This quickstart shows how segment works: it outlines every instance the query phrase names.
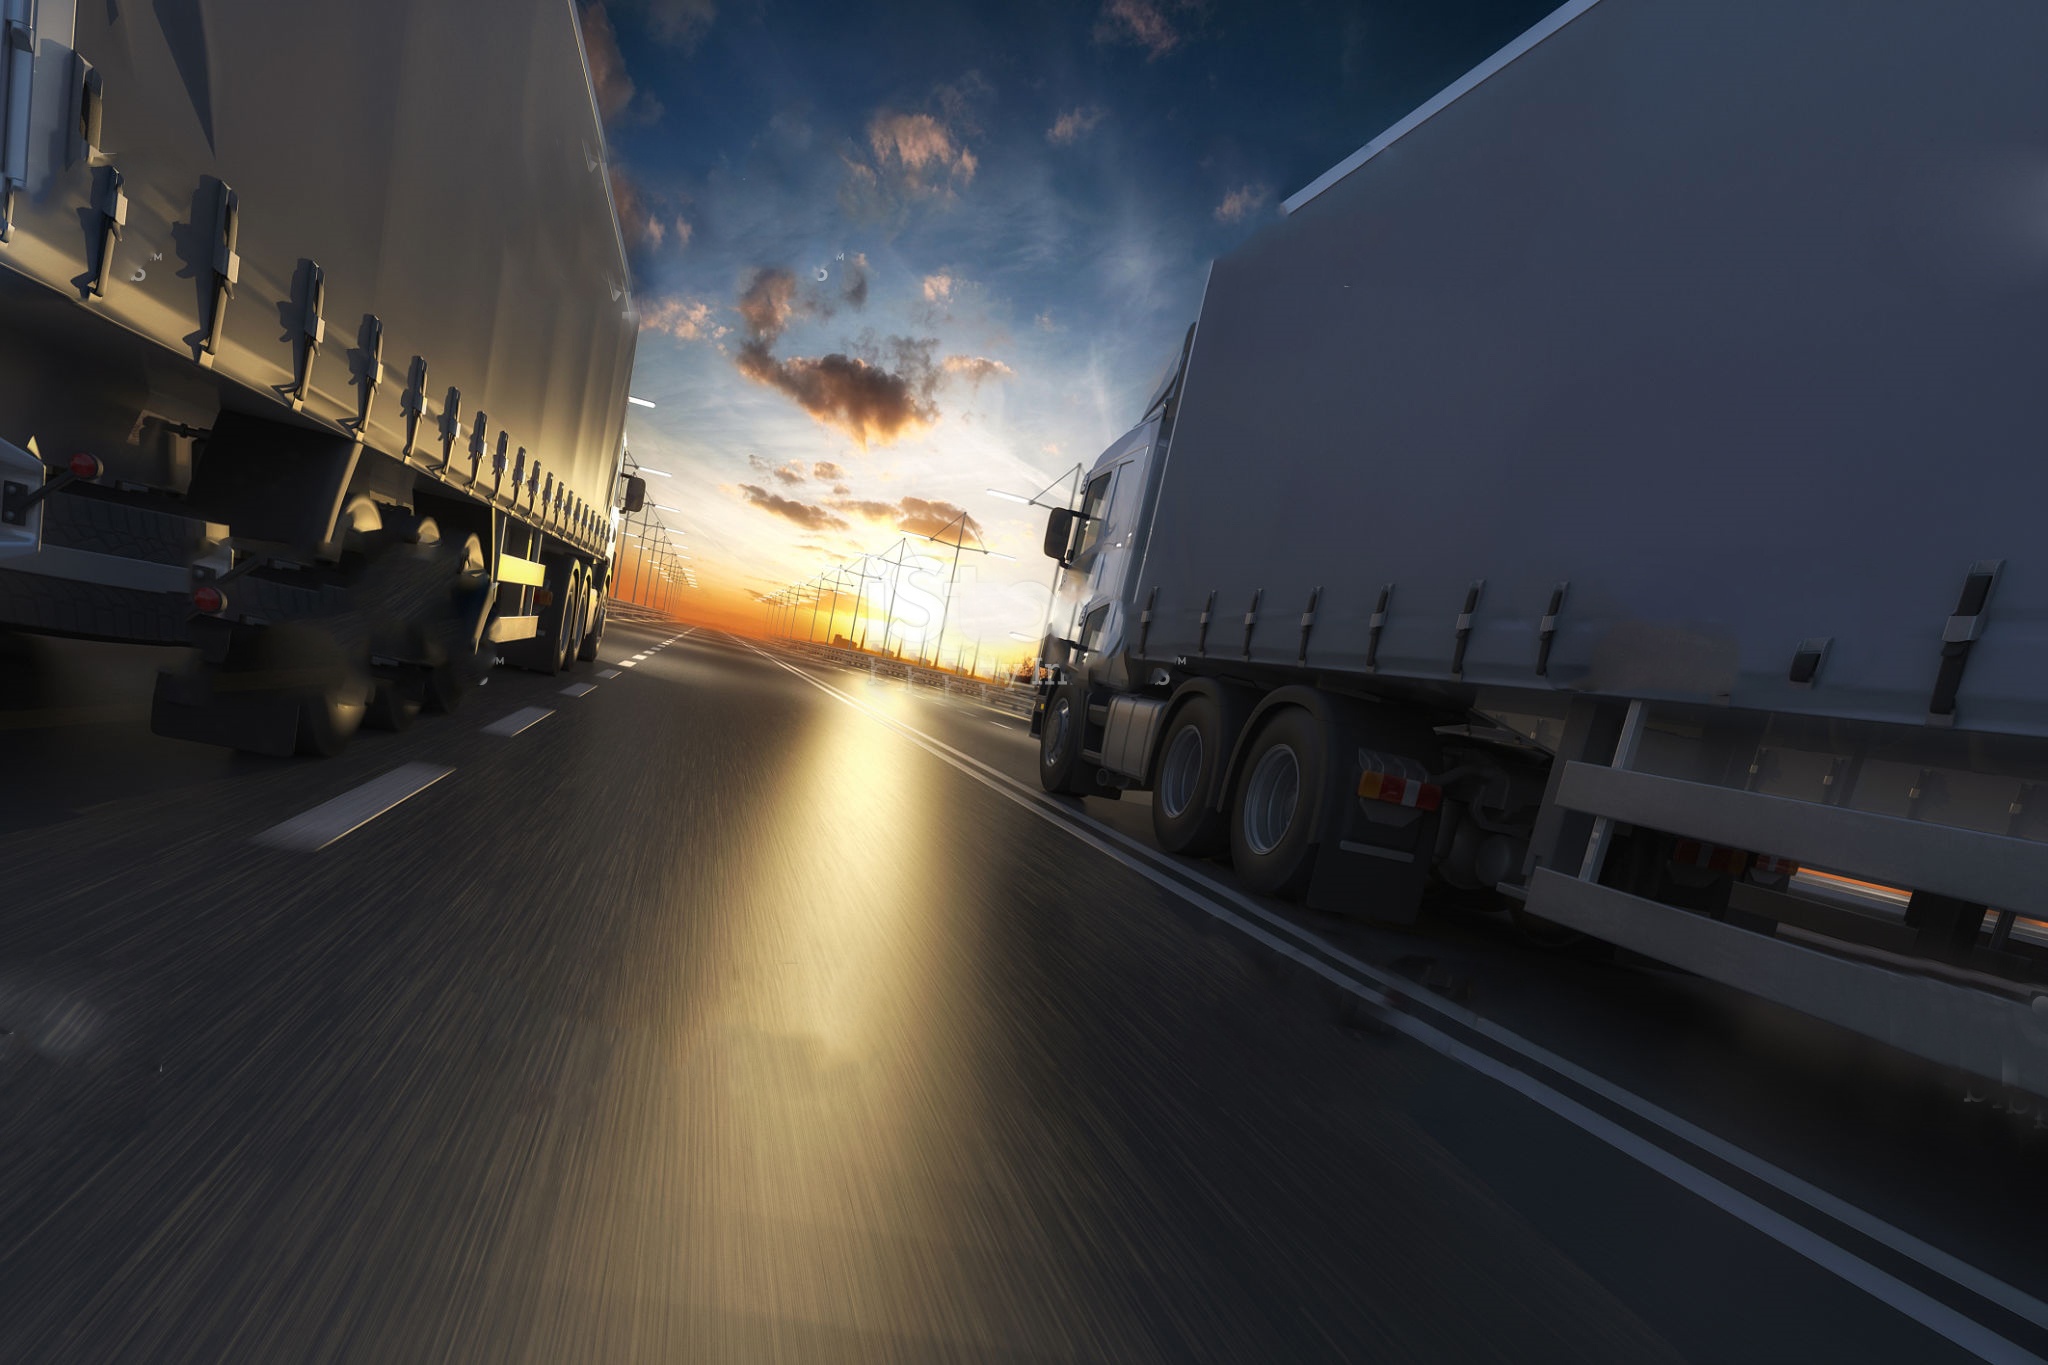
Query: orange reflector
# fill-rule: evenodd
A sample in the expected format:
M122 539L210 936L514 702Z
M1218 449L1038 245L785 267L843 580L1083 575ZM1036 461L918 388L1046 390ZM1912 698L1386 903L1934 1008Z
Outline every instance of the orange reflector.
M554 595L551 590L544 588L537 588L534 595L535 606L544 607L551 605L554 599Z
M1442 793L1438 786L1375 770L1367 770L1361 774L1357 790L1359 797L1429 811L1438 810Z

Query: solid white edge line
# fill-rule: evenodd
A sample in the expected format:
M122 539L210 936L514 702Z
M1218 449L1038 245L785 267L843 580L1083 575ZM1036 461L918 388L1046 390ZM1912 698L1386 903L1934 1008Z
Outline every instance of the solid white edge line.
M482 733L506 737L516 736L554 714L552 709L529 706L510 713L490 725L482 727Z
M2041 1364L2041 1359L1968 1317L1634 1133L1589 1110L1537 1078L1479 1052L1402 1011L1388 1009L1388 1024L1439 1052L1509 1086L1594 1137L1703 1198L1782 1245L1986 1361ZM2033 1322L2044 1307L2030 1296L1734 1146L1559 1058L1554 1069L1689 1142L1688 1128L1709 1141L1694 1144L1993 1303ZM1206 896L1095 836L1095 829L1126 843L1126 836L1039 799L1006 776L749 644L762 657L890 728L952 766L1150 880L1370 1003L1387 1006L1387 997L1245 921ZM1217 887L1230 899L1418 1004L1438 1004L1299 929L1227 888ZM1551 1054L1455 1005L1440 1011L1538 1062Z
M1576 1083L1624 1109L1916 1263L2037 1326L2048 1329L2048 1304L2033 1296L1735 1145L1484 1017L1349 955L1317 934L1272 911L1194 867L1171 861L1165 863L1181 876L1401 997L1431 1010ZM1083 813L1069 812L1069 818L1081 821L1141 857L1165 861L1168 856ZM963 753L959 756L1030 799L1051 804L1050 798ZM870 714L889 726L901 723L869 709Z
M260 845L310 853L329 846L451 774L452 768L416 762L408 763L361 784L255 835L252 841Z

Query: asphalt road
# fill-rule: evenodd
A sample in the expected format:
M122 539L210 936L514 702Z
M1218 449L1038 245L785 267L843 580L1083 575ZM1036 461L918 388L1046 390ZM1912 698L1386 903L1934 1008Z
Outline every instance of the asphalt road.
M1401 935L1238 896L1223 869L1152 854L1142 804L1040 798L1022 724L965 703L772 654L678 629L612 631L601 663L557 679L501 671L467 708L320 763L260 761L148 737L139 715L143 654L90 648L65 653L41 708L0 720L0 1361L1947 1361L2048 1355L2048 1130L2006 1098L1690 979L1591 952L1531 953L1488 914L1447 904Z

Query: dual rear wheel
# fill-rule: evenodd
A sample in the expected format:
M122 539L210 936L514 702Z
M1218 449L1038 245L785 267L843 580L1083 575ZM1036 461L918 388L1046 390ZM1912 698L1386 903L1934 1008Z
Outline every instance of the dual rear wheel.
M1314 833L1320 811L1326 765L1321 728L1307 712L1292 708L1275 712L1257 731L1239 766L1235 792L1228 804L1217 799L1222 766L1229 756L1222 713L1214 698L1197 694L1177 709L1163 738L1153 791L1152 814L1155 837L1164 851L1191 856L1209 856L1229 850L1233 864L1247 888L1257 894L1292 896L1305 889L1314 864Z

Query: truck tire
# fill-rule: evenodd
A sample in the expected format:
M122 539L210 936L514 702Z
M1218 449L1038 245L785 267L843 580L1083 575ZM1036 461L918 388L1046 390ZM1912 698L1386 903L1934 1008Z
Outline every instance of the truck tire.
M606 620L604 601L600 600L596 606L589 631L582 641L577 653L577 658L584 662L593 662L597 659Z
M1290 708L1277 712L1261 727L1240 764L1228 827L1233 866L1248 890L1258 894L1296 899L1307 887L1314 866L1316 849L1313 840L1324 796L1327 748L1321 725L1306 710Z
M1163 738L1153 786L1152 819L1156 842L1168 853L1204 858L1224 851L1228 844L1227 817L1215 801L1218 776L1226 756L1221 711L1210 697L1195 694L1175 712Z
M1071 682L1062 682L1055 687L1048 698L1040 732L1041 751L1039 773L1042 788L1050 794L1085 795L1093 785L1081 757L1086 725L1086 695Z

